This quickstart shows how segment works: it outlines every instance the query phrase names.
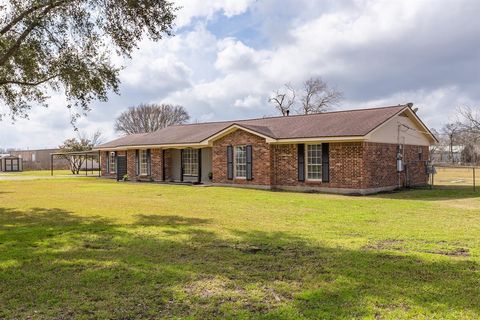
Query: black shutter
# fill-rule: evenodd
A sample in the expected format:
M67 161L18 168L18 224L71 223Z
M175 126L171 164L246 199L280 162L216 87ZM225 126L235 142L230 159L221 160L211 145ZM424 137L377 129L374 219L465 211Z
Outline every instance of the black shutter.
M298 165L297 163L298 169L298 181L305 181L305 145L303 144L298 144L297 147L297 153Z
M329 143L322 143L322 182L329 182Z
M135 151L135 174L138 176L140 174L140 170L139 155L139 151L137 148Z
M197 173L198 177L197 182L200 183L201 183L202 171L202 149L199 148L198 151L198 171Z
M252 145L247 145L246 148L246 179L248 180L252 180L253 178L253 173L252 175L253 170L252 159Z
M181 160L180 158L181 163L180 168L180 179L183 183L184 179L184 151L182 148L180 151L180 156Z
M147 175L150 176L151 174L151 150L149 149L147 149Z
M117 155L117 151L114 152L115 169L115 174L117 174L118 170L118 163L117 159L118 159Z
M106 151L106 172L107 174L110 173L110 166L109 151Z
M227 146L227 179L232 180L233 178L233 147L231 146Z

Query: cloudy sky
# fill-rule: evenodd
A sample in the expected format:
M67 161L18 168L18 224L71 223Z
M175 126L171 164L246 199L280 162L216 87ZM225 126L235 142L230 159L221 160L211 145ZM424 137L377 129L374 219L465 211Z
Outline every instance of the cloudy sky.
M100 128L107 139L116 137L113 127L114 118L128 107L143 102L164 102L180 104L187 108L194 121L205 121L265 116L276 114L267 100L272 91L289 82L298 87L310 76L319 76L344 92L345 100L336 108L341 109L381 106L412 102L419 108L419 114L430 127L439 127L453 117L456 107L461 105L480 106L480 44L478 40L480 28L480 0L386 0L382 1L354 0L211 0L207 1L183 0L175 2L182 7L178 14L175 36L156 43L144 41L131 60L123 62L126 67L121 74L121 96L112 95L108 103L94 103L88 116L77 123L80 130L90 132ZM51 98L50 109L35 109L28 120L21 120L12 125L7 119L0 123L0 147L33 148L54 147L75 134L69 122L69 115L62 97L56 96Z

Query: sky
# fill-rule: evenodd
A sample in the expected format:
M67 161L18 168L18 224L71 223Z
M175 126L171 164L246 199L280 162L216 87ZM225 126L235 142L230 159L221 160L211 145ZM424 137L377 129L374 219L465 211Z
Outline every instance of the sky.
M474 0L275 0L177 0L176 5L181 6L176 21L175 36L166 38L158 42L142 41L130 60L118 61L125 66L120 75L120 95L111 94L108 103L93 102L92 111L76 123L79 131L88 133L100 129L106 141L119 136L113 129L114 120L123 111L140 103L170 103L183 105L190 113L192 122L240 119L276 115L274 108L267 102L273 91L288 83L299 88L307 78L318 76L343 92L344 100L337 106L338 110L403 104L412 101L420 116L429 127L438 128L455 118L456 110L459 106L480 107L480 43L478 39L480 28L480 1ZM14 123L6 119L0 122L0 148L16 148L29 149L57 147L64 139L76 136L63 96L55 95L49 100L49 109L33 108L29 120L18 120Z

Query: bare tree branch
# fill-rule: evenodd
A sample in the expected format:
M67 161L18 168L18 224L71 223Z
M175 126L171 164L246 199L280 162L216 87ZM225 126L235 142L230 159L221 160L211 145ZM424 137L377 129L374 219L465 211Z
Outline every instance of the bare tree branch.
M153 132L168 126L181 124L187 122L190 118L189 114L183 106L167 104L140 104L139 106L130 108L118 117L115 122L115 131L127 134Z
M273 95L268 101L273 104L276 109L284 116L288 115L292 106L294 105L296 97L296 93L293 87L289 84L285 84L283 91L277 89L273 94Z
M303 87L303 95L301 99L302 104L299 113L307 114L311 114L320 113L327 111L332 108L340 102L343 98L342 92L334 88L330 88L326 82L319 77L312 77L304 82Z

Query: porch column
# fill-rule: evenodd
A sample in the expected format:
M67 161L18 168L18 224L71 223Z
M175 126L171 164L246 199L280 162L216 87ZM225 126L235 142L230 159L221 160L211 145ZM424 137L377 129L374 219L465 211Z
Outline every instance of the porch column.
M198 173L197 182L200 183L201 183L202 171L202 150L200 147L198 150Z

